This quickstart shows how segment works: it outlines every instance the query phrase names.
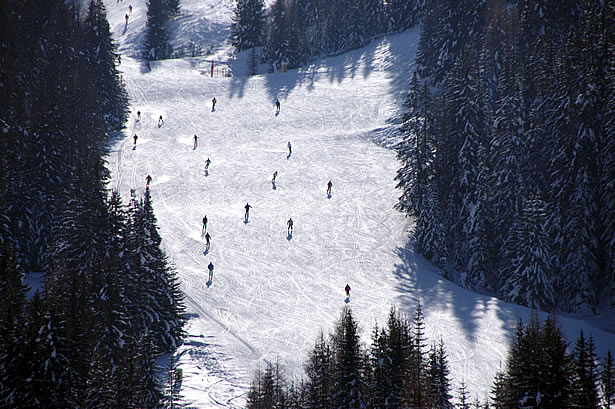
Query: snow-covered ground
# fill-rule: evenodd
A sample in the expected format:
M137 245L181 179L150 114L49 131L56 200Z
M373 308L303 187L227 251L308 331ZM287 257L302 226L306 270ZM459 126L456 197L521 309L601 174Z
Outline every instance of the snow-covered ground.
M147 174L152 175L151 190L164 246L179 272L190 317L186 342L177 352L184 375L182 394L192 408L243 408L253 372L265 360L280 360L290 377L301 378L302 366L321 329L328 334L345 304L343 286L352 285L350 304L367 344L375 322L384 326L391 304L413 316L418 300L424 305L428 338L445 340L454 381L465 380L472 394L483 400L491 386L493 376L503 362L518 318L528 319L529 310L468 291L443 279L436 268L410 249L408 235L412 221L393 209L400 192L395 189L396 157L390 146L418 40L418 30L376 40L363 49L324 59L304 69L247 78L245 66L233 58L227 41L233 0L182 0L183 13L172 26L175 48L196 42L212 52L210 56L153 62L151 73L138 57L145 27L146 0L132 1L134 11L125 25L129 1L107 0L108 17L122 56L121 68L134 109L123 138L114 145L108 161L113 175L112 188L119 189L126 201L132 188L142 194ZM594 336L600 356L615 345L615 336L579 319L561 316L560 323L572 341L581 329ZM228 63L235 75L210 77L211 59L217 68ZM207 214L212 247L206 252L200 221ZM208 283L207 264L215 264L214 280ZM288 236L286 222L292 216L295 232ZM245 203L252 205L249 221L243 219ZM276 116L273 102L279 97L282 111ZM334 183L331 197L326 196L327 181ZM208 174L204 172L205 159L212 159ZM279 171L276 185L270 182L274 171ZM193 135L199 136L198 147L193 150ZM163 115L164 124L158 127L158 116ZM292 142L292 155L288 155L288 142ZM218 99L213 112L211 98ZM133 150L133 134L139 137Z

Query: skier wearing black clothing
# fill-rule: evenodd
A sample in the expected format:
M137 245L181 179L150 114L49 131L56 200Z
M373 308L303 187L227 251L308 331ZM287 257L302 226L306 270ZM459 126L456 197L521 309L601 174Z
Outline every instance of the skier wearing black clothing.
M273 174L272 182L274 182L275 183L278 173L276 170Z
M249 211L251 207L248 203L246 203L245 208L245 219L247 220L249 217Z
M292 154L292 146L290 142L290 140L287 144L287 146L289 151L289 155Z
M212 281L213 277L214 266L212 262L210 262L208 266L209 274L209 281Z
M209 158L205 161L205 171L208 171L208 168L211 162Z
M158 122L158 126L161 126L164 122L162 115L160 115L159 118Z
M134 134L133 138L134 142L133 144L136 145L138 137L137 134Z
M202 231L206 231L207 227L207 224L208 220L206 215L205 215L202 220Z
M277 98L275 102L276 109L276 113L279 113L280 111L280 102Z
M146 186L150 186L149 185L152 179L150 175L148 174L146 178Z
M215 97L212 100L212 111L216 110L215 109L215 106L217 102L217 101Z
M348 283L347 283L345 287L345 289L346 297L349 298L350 296L350 292L351 288Z
M211 238L208 232L207 232L205 236L206 245L209 249L210 245L210 240Z
M193 140L194 140L194 143L193 150L197 148L198 144L198 137L195 133Z
M291 234L292 234L293 230L293 222L292 218L289 218L288 223L287 221L288 229L288 233Z
M331 195L332 183L330 180L327 185L327 194L330 196Z

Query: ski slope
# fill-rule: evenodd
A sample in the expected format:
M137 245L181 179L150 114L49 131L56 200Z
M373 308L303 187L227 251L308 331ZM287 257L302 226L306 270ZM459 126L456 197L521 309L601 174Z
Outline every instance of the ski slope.
M197 42L213 52L210 56L152 62L150 72L138 56L145 28L145 0L133 1L133 13L125 25L129 1L107 0L108 17L122 56L121 70L134 108L123 137L112 146L108 160L113 179L110 187L119 190L127 202L131 188L142 195L147 174L152 176L151 191L164 247L179 272L190 318L184 345L177 352L184 375L182 393L188 406L200 408L244 408L252 374L266 360L281 361L290 379L301 379L302 366L320 331L330 332L343 307L350 305L368 345L374 324L384 325L392 304L413 316L417 302L423 302L428 338L433 341L445 340L455 389L463 379L472 393L484 401L494 375L504 360L518 317L528 320L529 310L465 290L442 278L438 270L411 249L408 237L413 222L393 208L399 195L394 179L398 166L394 150L396 124L418 41L418 30L376 40L363 49L321 60L299 70L248 77L241 59L233 59L227 41L233 0L182 0L183 14L172 25L174 47ZM561 316L560 323L572 341L581 329L594 336L600 357L615 344L615 336L581 319ZM210 76L211 59L233 69L232 77ZM200 222L207 215L211 246L207 250ZM350 303L346 303L343 289L347 282L352 287ZM215 264L213 281L208 281L207 264ZM287 234L287 218L294 219L294 234ZM248 221L243 219L246 202L252 206ZM326 195L327 181L334 183L331 198ZM281 100L281 112L276 116L274 99ZM203 171L206 158L212 159L208 174ZM275 186L271 180L274 170L279 172ZM212 111L211 98L217 97L216 109ZM195 133L199 138L196 150L192 144ZM287 142L292 142L292 155L288 155ZM134 147L133 134L139 135ZM158 126L160 114L165 122Z

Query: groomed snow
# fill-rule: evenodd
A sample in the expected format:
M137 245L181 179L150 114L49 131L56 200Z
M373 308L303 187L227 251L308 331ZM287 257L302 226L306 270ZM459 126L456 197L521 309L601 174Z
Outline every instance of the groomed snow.
M152 175L151 190L164 247L179 272L190 317L186 342L177 352L184 375L182 393L191 408L243 408L254 370L266 360L281 360L290 379L301 379L302 366L320 331L329 333L345 304L343 287L348 283L352 286L350 306L361 327L365 343L369 343L374 324L384 325L392 304L412 316L419 299L425 307L427 335L431 341L444 340L456 389L463 378L472 393L483 401L504 358L518 318L528 318L529 310L468 291L442 278L438 270L410 249L408 234L412 221L393 209L399 195L394 179L399 164L390 146L418 40L418 29L376 40L363 49L326 59L300 70L248 77L242 60L232 60L227 41L233 0L182 0L183 15L172 24L175 47L195 42L212 51L210 56L153 62L151 73L138 56L145 27L145 0L135 1L127 26L124 19L130 1L107 0L108 17L122 56L121 66L133 109L124 137L114 145L108 159L113 176L111 187L120 191L127 202L131 188L142 195L147 174ZM615 336L577 319L560 317L560 323L572 341L581 329L594 337L600 357L615 344ZM210 77L211 58L219 68L228 63L235 75ZM212 247L206 252L200 221L207 214ZM215 265L213 282L208 283L207 267L210 261ZM294 234L287 235L287 218L294 219ZM247 224L243 217L245 203L252 206ZM274 99L281 101L281 112L275 116ZM332 197L326 196L326 183L333 182ZM203 172L206 158L212 159L208 175ZM271 181L273 171L279 171L275 188ZM198 147L193 149L193 135L199 135ZM212 111L211 99L217 97L216 110ZM136 133L139 139L134 150L132 136ZM165 119L162 127L156 124L160 115ZM288 142L292 142L292 155L288 156Z

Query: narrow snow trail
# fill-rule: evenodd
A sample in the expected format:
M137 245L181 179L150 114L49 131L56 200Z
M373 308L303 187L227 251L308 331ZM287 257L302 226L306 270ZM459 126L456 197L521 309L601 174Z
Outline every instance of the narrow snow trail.
M136 56L140 47L146 5L134 2L135 10L125 32L123 18L127 2L107 1L109 17L123 55L121 68L134 109L122 140L116 143L108 159L113 178L111 185L127 200L131 188L142 195L147 174L152 175L151 192L164 246L179 272L190 317L186 342L179 350L181 366L184 370L183 395L193 408L243 408L253 372L263 359L282 362L290 376L299 379L307 356L321 330L328 334L344 306L349 305L361 326L367 344L374 324L384 326L391 304L412 315L419 299L424 305L428 338L433 341L443 338L450 358L452 378L466 381L471 392L483 400L504 357L518 317L528 317L528 310L467 291L443 279L432 265L408 249L408 232L412 221L393 209L398 197L394 179L398 165L394 152L373 142L379 131L393 128L388 119L398 117L399 104L418 41L418 30L375 41L364 49L333 58L302 70L251 77L208 77L208 59L153 61L151 73ZM210 0L182 0L188 34L198 27L221 27L229 23L230 11L213 10L233 2ZM615 343L615 338L580 321L562 317L562 326L574 337L580 327L595 336L599 353ZM207 215L212 247L206 251L201 224L202 215ZM344 303L344 284L352 285L350 304ZM210 261L215 265L214 280L208 283L207 267ZM295 231L289 236L286 223L292 216ZM273 102L279 97L282 111L276 116ZM252 206L247 222L243 216L246 202ZM333 182L332 197L326 197L327 181ZM212 159L208 174L203 171L206 158ZM273 171L279 171L275 186L271 180ZM193 135L199 136L198 147L193 149ZM218 100L215 111L210 104L213 96ZM134 150L132 137L136 132L138 139ZM287 142L292 143L292 155L288 153ZM158 127L158 116L162 115L164 123Z

